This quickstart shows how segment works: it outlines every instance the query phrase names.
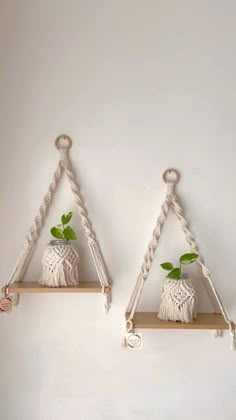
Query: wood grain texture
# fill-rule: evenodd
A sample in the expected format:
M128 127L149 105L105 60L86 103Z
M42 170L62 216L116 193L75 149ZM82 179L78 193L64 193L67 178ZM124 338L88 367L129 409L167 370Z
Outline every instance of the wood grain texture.
M198 313L196 319L191 323L187 323L168 321L163 321L157 318L157 312L136 312L133 319L133 324L134 328L147 329L213 329L226 330L229 328L222 315L217 313ZM128 314L126 314L126 318L128 318Z
M25 293L102 293L102 288L100 282L91 281L81 281L78 286L68 287L52 287L42 286L37 282L16 282L11 284L9 288L9 292L13 292L18 294ZM4 292L4 286L1 291Z

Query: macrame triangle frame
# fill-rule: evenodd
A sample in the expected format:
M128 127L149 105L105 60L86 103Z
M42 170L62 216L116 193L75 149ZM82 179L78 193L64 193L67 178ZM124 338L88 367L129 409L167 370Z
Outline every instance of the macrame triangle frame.
M55 141L55 146L60 152L60 159L52 180L50 184L47 192L30 228L23 246L13 271L7 284L5 287L5 297L7 297L10 290L10 285L14 282L21 282L27 269L34 248L36 244L53 198L55 192L64 171L65 172L74 196L75 202L81 221L97 273L99 279L102 287L102 292L105 297L105 309L108 313L111 302L111 283L107 272L102 254L94 231L90 221L88 215L80 190L75 178L70 160L69 159L69 150L72 145L72 141L70 137L66 135L60 135Z
M175 193L175 186L179 180L180 177L178 172L174 169L167 169L163 174L163 179L167 186L167 192L166 197L161 207L161 211L152 234L152 236L148 246L140 272L126 311L126 334L134 333L133 320L144 285L148 277L156 250L161 234L162 229L167 217L170 207L172 207L180 223L183 232L192 252L198 254L199 256L197 261L201 269L203 275L206 280L214 298L214 306L217 304L225 321L228 325L232 340L232 348L236 349L236 342L235 325L231 320L212 281L209 271L205 264L202 256L200 255L199 250L193 235L189 229L187 220L183 217L183 210ZM167 180L171 173L175 175L173 180ZM221 330L217 330L215 336L223 335Z

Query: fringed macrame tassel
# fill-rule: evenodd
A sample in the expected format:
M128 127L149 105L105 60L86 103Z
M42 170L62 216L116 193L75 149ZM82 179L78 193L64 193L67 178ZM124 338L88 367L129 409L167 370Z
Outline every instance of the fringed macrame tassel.
M104 306L105 308L105 313L108 314L109 312L109 311L111 304L111 293L110 288L108 292L106 289L106 287L103 287L102 292L104 296L105 302Z
M122 348L126 348L127 346L126 334L124 332L123 336L122 345L121 343L122 347Z
M215 334L214 332L215 336L215 338L220 337L224 336L223 335L223 331L221 330L215 330Z
M231 350L236 350L236 334L235 330L231 329L233 330L230 330L231 338Z
M233 327L229 329L230 334L231 338L231 350L236 350L236 332L234 328ZM217 330L215 331L215 335L216 339L218 337L222 337L223 335L223 331L221 330Z

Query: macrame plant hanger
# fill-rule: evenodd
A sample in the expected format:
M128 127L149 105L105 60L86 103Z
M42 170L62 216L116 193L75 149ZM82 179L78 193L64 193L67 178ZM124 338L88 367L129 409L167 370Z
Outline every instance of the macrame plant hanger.
M61 135L56 138L55 143L56 148L60 151L60 159L49 188L30 228L14 269L7 284L2 290L5 296L0 303L0 312L8 312L11 306L11 302L17 304L16 296L11 298L9 295L11 292L11 285L16 282L21 282L23 278L27 268L35 246L38 239L45 219L52 201L55 192L64 171L65 172L74 196L75 202L88 243L92 256L99 280L101 284L101 290L105 298L105 311L109 311L111 300L111 283L109 279L101 251L94 231L88 216L86 208L77 183L75 177L69 157L69 150L72 145L72 141L70 137L66 135ZM65 288L64 291L70 291L74 288Z
M126 333L124 339L124 346L130 348L135 347L128 342L131 335L136 344L138 335L135 332L135 328L175 328L175 326L179 328L191 328L191 324L185 324L172 322L164 323L160 320L157 321L157 326L152 326L156 321L149 323L144 320L143 322L139 319L135 317L137 307L145 282L148 277L154 256L161 234L162 229L171 206L180 223L183 232L192 252L198 254L197 261L201 269L204 278L208 284L208 288L212 293L214 307L216 313L211 315L215 315L217 320L222 316L223 318L220 323L215 321L208 327L211 329L216 329L215 336L222 336L222 329L229 329L232 339L232 349L236 349L236 342L235 325L231 320L212 281L209 271L204 262L203 258L200 254L194 237L189 229L187 220L183 217L183 211L175 192L175 186L178 182L180 177L179 173L174 169L167 169L163 174L163 179L167 187L166 197L161 207L161 211L151 237L137 281L129 302L126 312ZM194 320L192 328L202 329L207 329L206 325L199 325L194 327ZM217 313L220 309L221 315ZM142 313L139 314L141 319ZM156 318L157 320L157 314L155 314Z

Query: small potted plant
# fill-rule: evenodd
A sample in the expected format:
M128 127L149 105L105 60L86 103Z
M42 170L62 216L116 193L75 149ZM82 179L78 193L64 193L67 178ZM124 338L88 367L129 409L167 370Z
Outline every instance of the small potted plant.
M61 223L51 228L50 232L55 239L50 241L45 250L43 255L42 262L43 268L40 280L40 284L45 286L52 287L74 286L79 284L79 271L78 267L79 259L79 255L76 249L72 246L70 241L77 239L76 234L69 223L74 213L70 212L61 216Z
M172 263L168 262L160 264L162 268L169 272L163 282L160 307L158 315L159 319L167 321L179 321L188 323L193 321L196 316L196 304L197 300L195 291L189 278L187 273L182 272L182 265L186 266L196 261L198 257L198 255L194 253L189 253L182 255L179 259L179 267L174 267Z

